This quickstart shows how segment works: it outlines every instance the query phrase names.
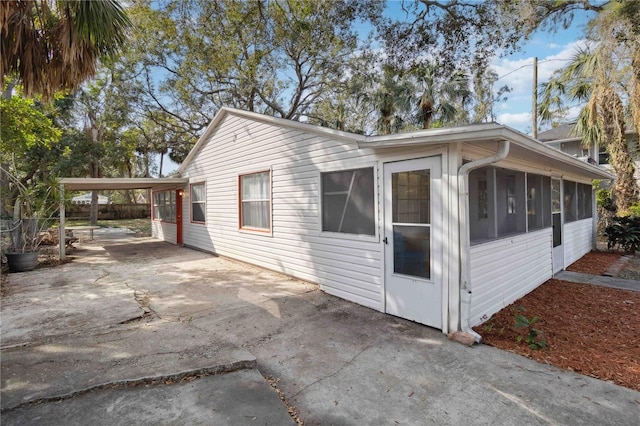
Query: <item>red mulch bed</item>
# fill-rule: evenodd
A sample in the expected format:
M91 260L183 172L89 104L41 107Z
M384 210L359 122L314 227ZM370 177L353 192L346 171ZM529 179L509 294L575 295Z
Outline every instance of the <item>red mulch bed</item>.
M543 362L640 391L640 303L640 293L628 291L551 279L532 292L498 312L483 324L473 327L487 344ZM547 345L544 349L531 349L525 341L517 342L518 336L526 337L526 329L515 329L514 317L517 313L529 318L540 317L533 327L541 331ZM582 259L572 265L574 271L595 273L618 259L606 253L587 254L588 259L598 258L603 262L598 266Z
M569 271L585 273L596 275L601 275L607 271L607 269L621 257L621 253L593 251L583 256L583 257L566 268Z

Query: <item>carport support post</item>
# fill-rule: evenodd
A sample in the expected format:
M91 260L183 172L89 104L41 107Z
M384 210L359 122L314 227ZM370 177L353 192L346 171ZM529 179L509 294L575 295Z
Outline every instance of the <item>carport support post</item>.
M59 221L60 219L59 228L59 256L60 260L64 260L66 257L65 244L66 246L65 235L65 213L66 215L65 209L64 198L65 200L64 193L64 184L60 184L60 206Z

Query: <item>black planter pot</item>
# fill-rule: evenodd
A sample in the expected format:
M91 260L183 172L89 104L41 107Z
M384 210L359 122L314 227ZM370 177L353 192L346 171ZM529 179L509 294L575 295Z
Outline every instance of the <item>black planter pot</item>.
M33 270L37 266L38 262L38 252L13 253L5 253L9 269L12 272L23 272Z

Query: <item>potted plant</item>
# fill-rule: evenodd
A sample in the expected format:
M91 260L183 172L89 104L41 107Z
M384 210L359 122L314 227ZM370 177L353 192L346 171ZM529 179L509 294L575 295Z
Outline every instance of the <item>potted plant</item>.
M3 173L8 179L11 185L15 187L18 193L13 206L13 214L11 219L3 221L3 253L6 257L9 270L13 272L20 272L32 270L37 266L39 246L45 234L43 231L49 226L52 214L57 210L53 198L53 185L39 185L28 188L18 180L15 176L3 169Z

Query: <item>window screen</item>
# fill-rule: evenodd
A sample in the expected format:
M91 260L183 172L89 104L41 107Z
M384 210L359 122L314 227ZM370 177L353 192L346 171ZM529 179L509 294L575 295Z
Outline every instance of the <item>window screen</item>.
M496 169L496 209L498 236L499 237L516 233L522 233L526 232L525 181L525 176L523 172L514 171L505 169Z
M375 235L374 192L374 177L373 168L360 169L326 173L322 173L322 231L352 234Z
M550 178L530 173L527 176L527 210L528 230L534 230L551 226L551 189Z
M191 185L191 213L192 215L191 220L194 222L205 223L206 219L206 198L205 183L199 183Z
M566 181L563 182L564 196L564 223L572 222L577 220L577 205L576 182Z
M582 184L578 184L578 219L584 219L592 217L592 185Z

